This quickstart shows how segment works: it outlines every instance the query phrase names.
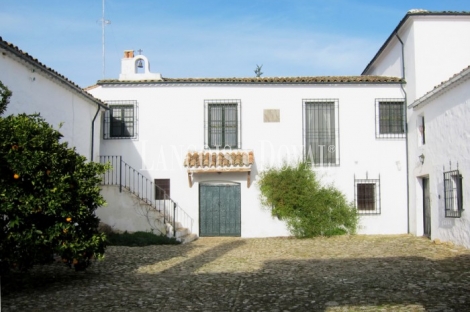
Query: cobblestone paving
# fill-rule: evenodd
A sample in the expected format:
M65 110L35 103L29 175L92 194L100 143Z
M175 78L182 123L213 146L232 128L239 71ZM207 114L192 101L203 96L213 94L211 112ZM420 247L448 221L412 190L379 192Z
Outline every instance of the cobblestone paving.
M360 236L308 239L277 238L257 239L223 238L202 238L190 244L173 246L123 247L108 247L105 260L94 263L86 272L75 272L58 263L47 266L36 267L27 274L17 274L2 281L1 311L193 311L470 311L470 250L447 244L436 244L426 239L406 235L402 236Z

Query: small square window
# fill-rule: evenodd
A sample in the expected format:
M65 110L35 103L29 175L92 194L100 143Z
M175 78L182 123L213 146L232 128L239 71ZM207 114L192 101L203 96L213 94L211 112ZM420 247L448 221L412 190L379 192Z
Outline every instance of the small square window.
M170 179L156 179L154 180L155 186L155 199L158 200L165 200L170 199Z
M357 210L359 214L381 214L380 203L380 179L355 179L355 203Z
M401 99L376 99L376 138L405 138L405 102Z

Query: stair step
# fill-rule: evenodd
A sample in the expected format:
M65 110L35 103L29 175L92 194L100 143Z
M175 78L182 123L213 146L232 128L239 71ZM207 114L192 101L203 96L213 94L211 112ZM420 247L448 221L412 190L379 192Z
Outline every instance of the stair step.
M178 228L176 231L176 237L177 239L181 237L183 237L189 234L190 234L190 233L189 229L185 228Z
M193 234L189 234L182 237L176 239L179 241L183 244L189 243L198 239L198 236L196 234L192 233Z
M165 204L160 211L160 206L156 207L154 203L150 200L142 197L140 193L136 193L132 191L129 186L122 185L122 190L126 191L129 194L136 197L141 203L152 207L157 214L155 220L165 225L166 231L166 235L169 237L173 237L173 228L171 220L166 219L170 216L165 215L165 211L172 211L170 210L166 210ZM198 236L196 234L192 234L188 228L183 227L182 223L176 221L175 225L176 229L175 238L182 243L187 243L198 239Z

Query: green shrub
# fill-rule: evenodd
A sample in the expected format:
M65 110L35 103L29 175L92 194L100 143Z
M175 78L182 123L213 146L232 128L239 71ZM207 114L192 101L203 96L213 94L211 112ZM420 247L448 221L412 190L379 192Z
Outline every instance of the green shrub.
M126 232L122 233L112 233L107 235L107 239L108 245L119 246L128 246L132 247L137 246L160 245L167 244L181 244L174 238L170 238L164 235L156 235L150 232L146 232L138 231L139 232L130 233Z
M0 80L0 115L4 113L9 102L9 100L12 94L12 93Z
M60 256L63 262L77 270L85 269L89 265L92 258L99 258L105 253L105 235L97 232L99 220L93 212L100 206L105 204L99 190L100 175L106 170L106 166L91 162L64 143L59 142L62 135L39 116L23 115L0 118L0 230L1 251L0 270L5 271L15 268L26 270L35 264L47 263L55 256Z
M258 183L261 194L261 204L271 210L272 215L286 222L292 234L298 237L328 236L346 234L355 234L358 222L358 214L353 204L348 202L343 194L332 185L322 186L308 163L304 162L299 162L293 165L284 164L281 168L270 168L260 173Z

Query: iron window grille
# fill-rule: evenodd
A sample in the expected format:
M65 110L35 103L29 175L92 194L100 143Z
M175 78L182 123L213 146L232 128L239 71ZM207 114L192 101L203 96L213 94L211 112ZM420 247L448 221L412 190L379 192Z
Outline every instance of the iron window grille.
M451 171L444 172L444 189L445 211L445 217L452 218L460 218L463 210L463 206L462 183L463 178L459 171L460 170L453 170Z
M359 214L364 215L381 215L380 185L380 175L378 179L368 179L366 176L366 179L357 179L354 177L355 203L356 208Z
M241 100L204 100L204 145L206 149L241 149Z
M137 101L107 101L109 108L105 113L104 117L103 130L104 139L137 139L138 133L138 108Z
M404 138L405 136L405 103L403 99L376 99L375 107L376 119L376 138L389 138L387 139Z
M304 153L304 157L306 161L314 166L340 166L339 127L339 99L303 99L303 131Z

